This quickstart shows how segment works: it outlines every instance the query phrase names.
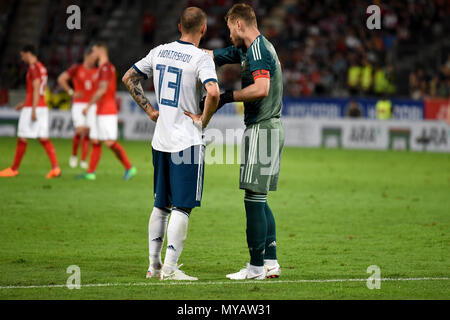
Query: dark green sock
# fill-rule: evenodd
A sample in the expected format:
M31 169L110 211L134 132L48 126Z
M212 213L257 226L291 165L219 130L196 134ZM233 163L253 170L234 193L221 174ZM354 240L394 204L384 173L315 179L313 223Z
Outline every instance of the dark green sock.
M264 266L264 253L266 241L267 228L267 224L265 210L265 201L266 195L263 195L246 192L245 199L245 205L247 221L247 227L246 231L247 235L247 240L250 256L250 264L256 266Z
M276 228L274 216L267 202L265 204L265 212L267 224L267 230L265 248L265 259L277 260L276 249Z

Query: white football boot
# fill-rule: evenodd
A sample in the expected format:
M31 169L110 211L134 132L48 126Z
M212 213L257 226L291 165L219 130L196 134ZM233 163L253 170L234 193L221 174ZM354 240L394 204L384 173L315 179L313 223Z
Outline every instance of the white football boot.
M76 168L78 163L78 159L77 156L73 155L72 154L69 160L69 166L72 168Z
M247 266L238 272L226 275L227 278L233 280L243 280L247 279L258 280L262 280L266 278L266 276L265 271L259 274L254 272L251 268L249 263L247 263Z
M147 279L152 278L160 278L161 270L162 269L155 269L151 267L149 267L147 273L146 277Z
M84 160L80 161L80 167L84 169L87 169L88 167L88 162L86 161L82 161Z
M279 264L278 263L274 266L269 266L265 264L264 267L266 274L266 278L276 278L280 277L281 273L281 269Z
M189 281L194 281L198 280L198 278L186 275L183 271L182 271L178 269L183 265L181 263L173 272L168 274L166 273L161 269L160 276L160 280L170 280Z

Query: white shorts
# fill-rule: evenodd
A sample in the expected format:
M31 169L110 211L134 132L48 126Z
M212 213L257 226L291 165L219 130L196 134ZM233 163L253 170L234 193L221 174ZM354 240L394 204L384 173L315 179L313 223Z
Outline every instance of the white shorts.
M20 114L18 125L18 138L29 138L33 139L42 138L49 138L49 112L47 107L36 107L36 121L31 120L32 111L32 107L23 107Z
M96 111L96 105L92 105L89 110L87 114L88 115L84 115L82 111L86 108L87 104L88 103L73 103L71 110L72 114L72 117L74 128L82 127L86 127L89 128L93 125L95 121Z
M102 141L111 140L117 140L118 134L118 115L97 115L95 123L90 129L89 138Z

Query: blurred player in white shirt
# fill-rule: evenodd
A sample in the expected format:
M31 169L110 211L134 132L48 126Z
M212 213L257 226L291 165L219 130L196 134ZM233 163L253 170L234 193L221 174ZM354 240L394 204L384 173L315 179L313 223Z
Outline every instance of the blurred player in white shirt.
M72 118L75 129L74 136L72 142L72 154L69 160L69 164L71 168L75 168L79 162L77 156L79 143L82 142L82 151L80 167L85 169L89 166L86 160L89 149L89 130L95 121L96 111L96 105L91 108L88 115L84 115L82 112L89 102L94 94L96 90L95 84L98 76L96 65L96 60L91 48L84 53L83 63L75 64L61 74L58 78L58 83L72 98ZM73 88L69 85L71 81Z
M156 124L152 145L154 172L154 185L155 201L149 224L149 266L147 277L158 277L162 280L197 280L178 269L177 263L182 251L187 234L189 217L193 208L200 206L203 185L205 144L203 130L216 110L220 94L214 62L210 55L198 48L199 42L206 32L206 15L200 8L190 7L183 12L180 20L179 29L182 34L180 40L161 45L151 50L149 54L130 68L123 78L124 83L135 100L139 105ZM159 110L155 110L144 94L140 81L152 76ZM167 228L168 239L164 265L161 260L161 253ZM202 113L199 106L202 95L206 89L205 109ZM203 114L194 121L190 118L191 114Z

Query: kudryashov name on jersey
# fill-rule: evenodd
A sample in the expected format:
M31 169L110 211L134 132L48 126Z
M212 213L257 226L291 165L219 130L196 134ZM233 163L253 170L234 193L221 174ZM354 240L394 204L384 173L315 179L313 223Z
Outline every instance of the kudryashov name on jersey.
M192 59L192 55L175 51L171 50L162 50L158 53L158 57L163 58L167 58L169 59L181 61L186 63L190 63L191 59Z

